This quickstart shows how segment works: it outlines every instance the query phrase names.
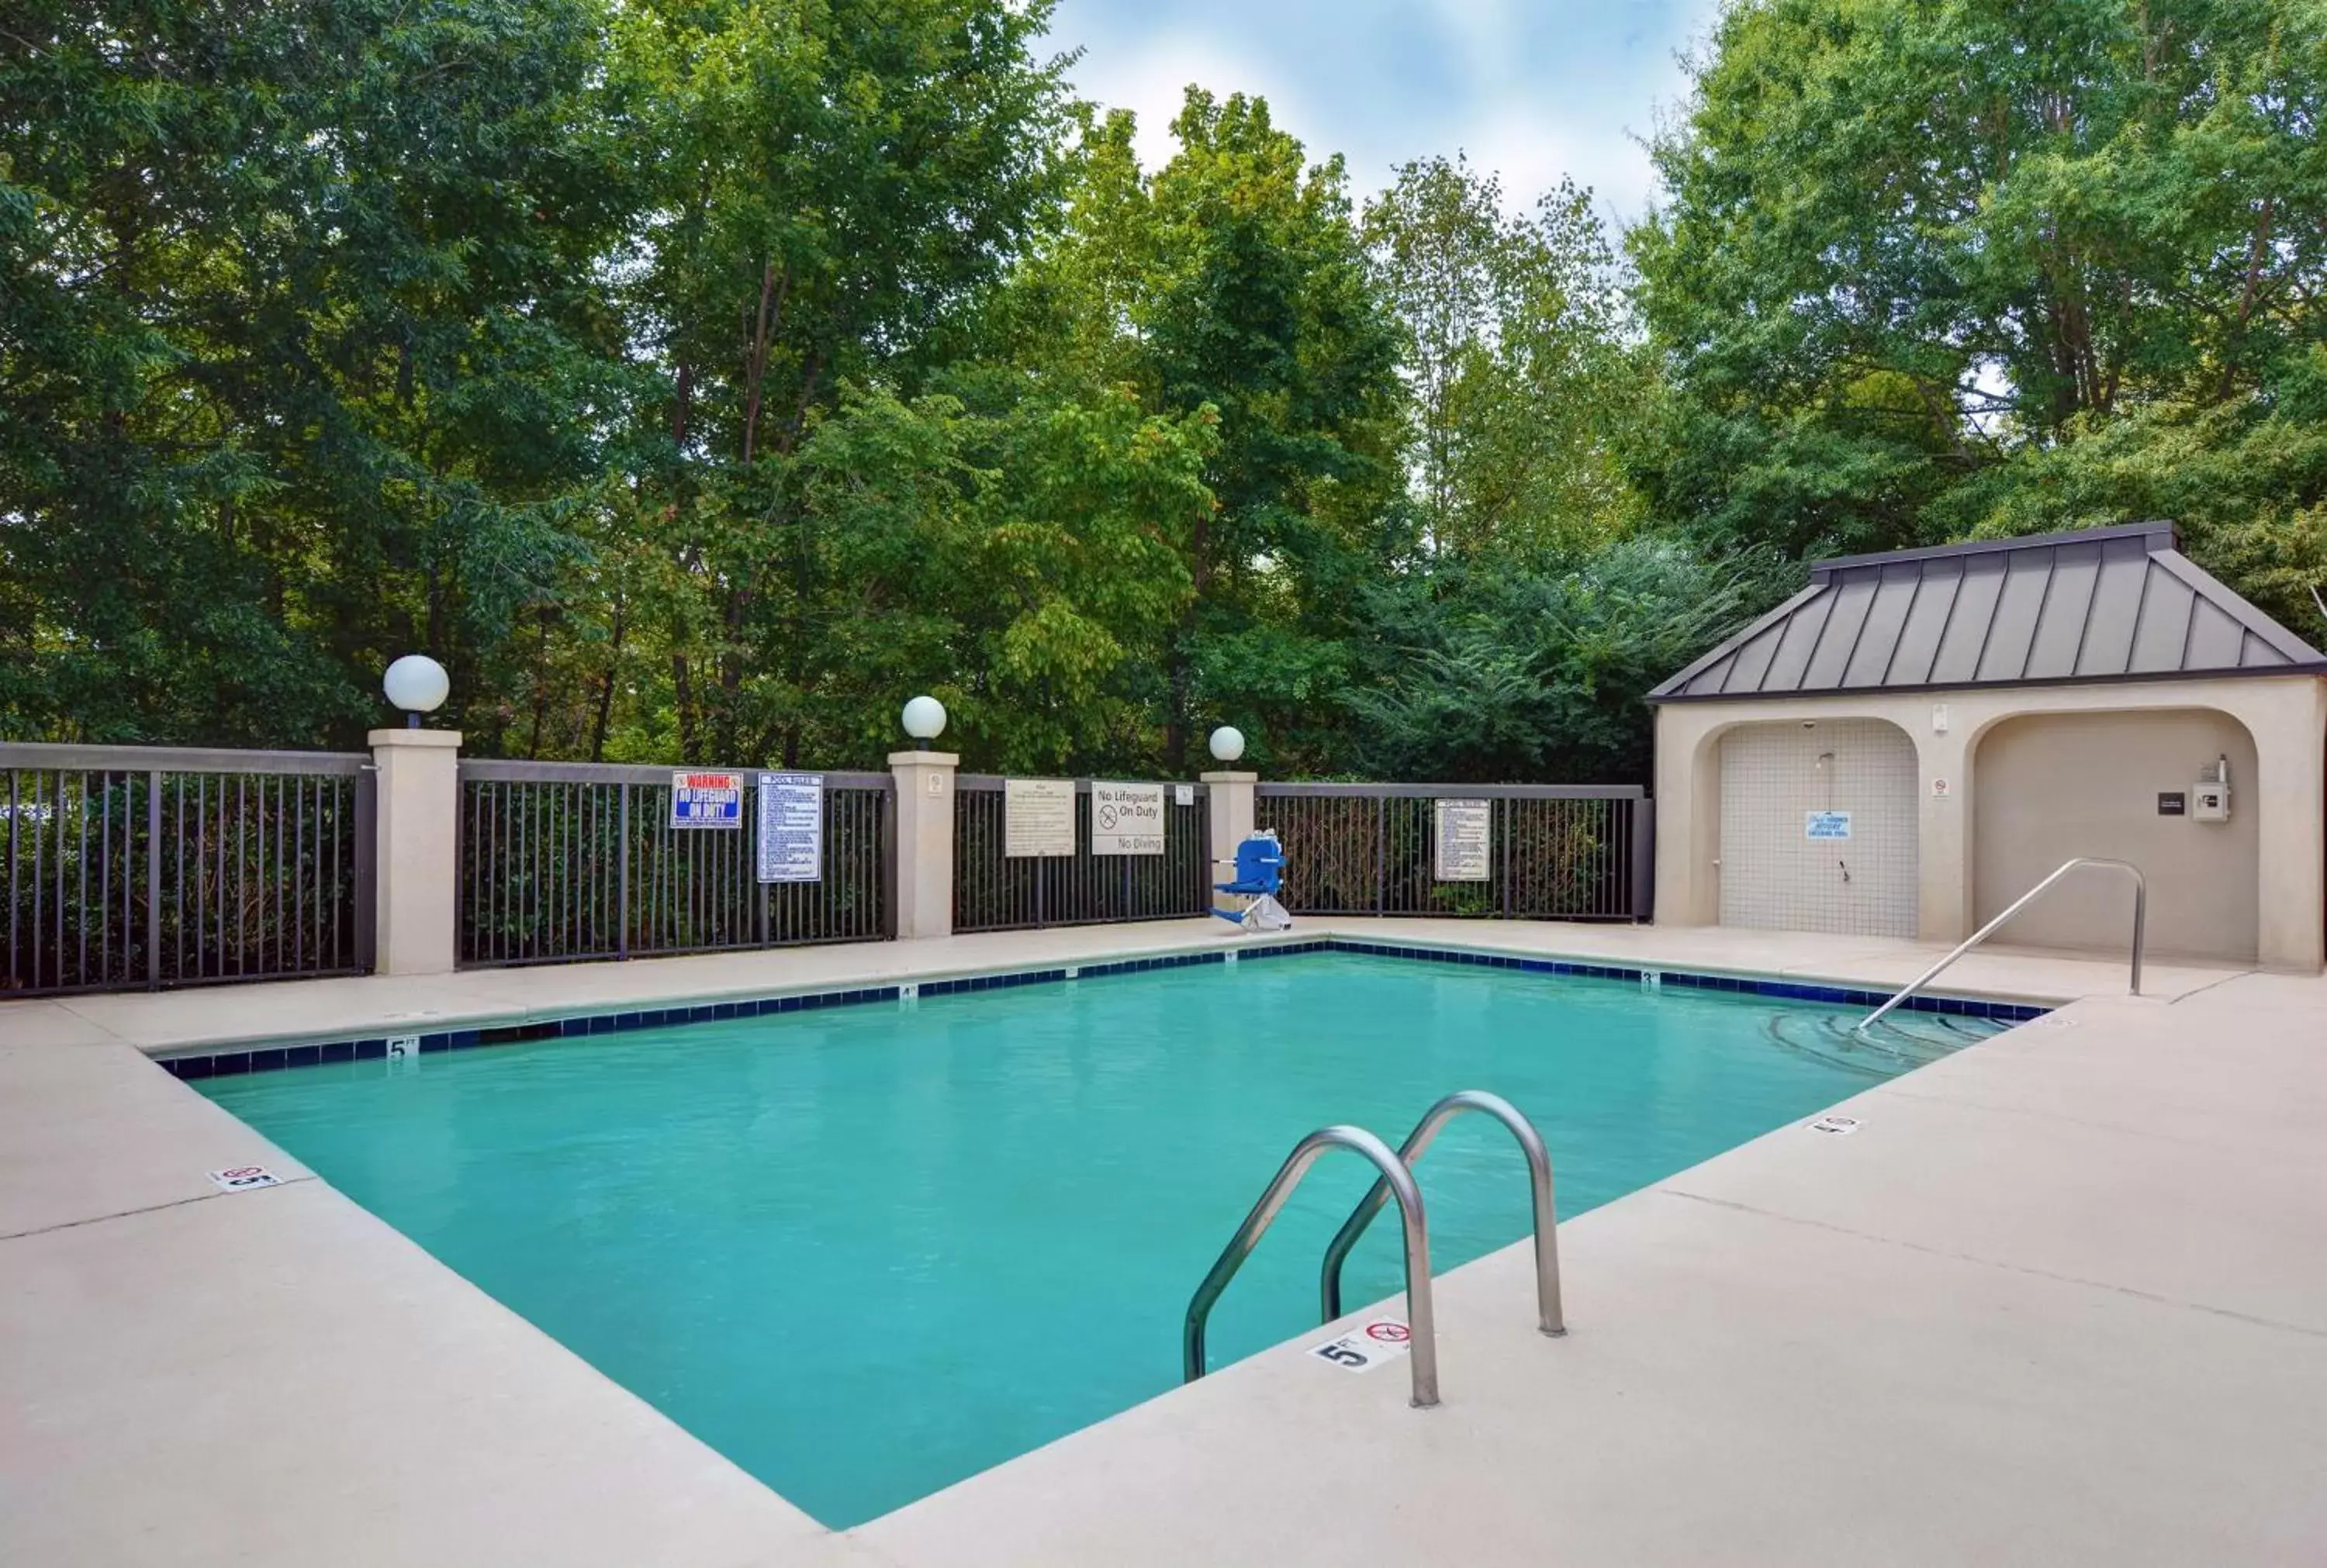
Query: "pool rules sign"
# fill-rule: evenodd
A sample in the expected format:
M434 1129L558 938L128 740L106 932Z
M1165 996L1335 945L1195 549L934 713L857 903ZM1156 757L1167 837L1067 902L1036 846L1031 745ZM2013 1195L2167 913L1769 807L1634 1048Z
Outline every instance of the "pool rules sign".
M1485 799L1441 799L1435 800L1434 841L1435 879L1439 882L1483 882L1491 880L1491 804Z
M1005 780L1005 858L1070 857L1075 854L1075 785L1073 780L1010 778Z
M763 772L757 776L757 880L762 883L810 882L820 881L824 827L824 779L821 774Z

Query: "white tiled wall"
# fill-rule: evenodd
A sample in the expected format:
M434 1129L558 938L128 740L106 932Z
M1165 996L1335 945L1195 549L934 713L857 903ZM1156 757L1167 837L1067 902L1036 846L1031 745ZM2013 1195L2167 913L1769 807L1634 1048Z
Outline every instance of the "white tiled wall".
M1814 728L1793 723L1746 725L1728 733L1721 742L1720 913L1724 926L1913 938L1918 927L1918 767L1912 742L1896 727L1875 721L1820 721ZM1852 813L1851 838L1843 842L1815 841L1806 835L1806 813L1828 810Z

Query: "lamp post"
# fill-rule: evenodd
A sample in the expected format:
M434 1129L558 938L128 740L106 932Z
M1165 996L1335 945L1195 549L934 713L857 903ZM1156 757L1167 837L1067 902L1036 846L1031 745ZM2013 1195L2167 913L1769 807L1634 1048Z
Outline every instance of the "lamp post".
M889 754L892 779L893 826L893 935L900 938L940 938L953 933L957 809L954 782L958 756L932 749L931 742L944 731L948 716L941 702L925 694L905 703L899 716L902 726L916 748Z
M407 714L407 726L370 731L372 813L372 968L388 975L448 974L459 964L460 733L448 729L423 729L422 717L444 705L451 685L444 667L433 658L414 653L396 659L384 673L381 686L388 702Z
M1221 724L1208 736L1208 747L1215 768L1201 776L1209 789L1208 822L1210 859L1219 865L1233 864L1238 845L1256 830L1257 824L1256 778L1252 773L1239 770L1238 765L1245 751L1245 736L1236 727Z
M917 751L929 751L932 741L943 732L948 719L946 709L937 698L924 695L916 696L905 704L901 714L901 723L905 732L915 742Z
M422 728L422 715L441 707L449 694L449 676L442 665L427 656L414 654L401 657L389 665L383 678L383 691L391 704L407 713L407 728Z

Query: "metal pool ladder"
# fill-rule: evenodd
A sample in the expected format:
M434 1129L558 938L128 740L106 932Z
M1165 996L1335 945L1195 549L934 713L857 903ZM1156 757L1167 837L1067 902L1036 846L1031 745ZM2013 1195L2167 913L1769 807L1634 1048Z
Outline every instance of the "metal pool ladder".
M1561 1300L1552 1167L1547 1148L1535 1126L1505 1098L1484 1091L1464 1089L1444 1097L1430 1108L1397 1152L1400 1163L1410 1171L1447 1122L1466 1110L1482 1113L1503 1124L1519 1143L1528 1168L1534 1225L1534 1243L1540 1332L1555 1338L1565 1335ZM1321 1274L1322 1321L1330 1322L1342 1315L1341 1276L1345 1261L1391 1195L1387 1179L1378 1180L1328 1245Z
M1561 1310L1552 1174L1548 1154L1534 1125L1500 1097L1473 1089L1449 1095L1432 1106L1398 1151L1393 1152L1373 1133L1350 1125L1329 1126L1312 1133L1296 1144L1191 1299L1183 1324L1183 1381L1193 1382L1207 1373L1205 1334L1210 1312L1315 1160L1330 1147L1346 1148L1365 1157L1381 1173L1328 1247L1321 1280L1322 1322L1341 1317L1341 1272L1345 1260L1378 1213L1394 1198L1402 1212L1413 1406L1425 1409L1439 1404L1426 1217L1412 1167L1446 1122L1464 1110L1481 1111L1501 1122L1519 1142L1530 1169L1540 1329L1547 1336L1565 1333Z
M1205 1330L1210 1311L1315 1160L1332 1146L1352 1150L1374 1164L1402 1210L1413 1404L1417 1409L1434 1406L1439 1403L1426 1222L1421 1195L1409 1169L1376 1134L1354 1125L1332 1125L1313 1132L1297 1143L1191 1299L1183 1324L1183 1381L1193 1382L1206 1374Z
M1867 1030L1996 930L2071 872L2083 867L2114 868L2133 877L2135 897L2130 962L2130 994L2139 996L2145 934L2145 879L2138 867L2126 861L2095 857L2077 857L2065 863L1855 1026L1855 1032Z

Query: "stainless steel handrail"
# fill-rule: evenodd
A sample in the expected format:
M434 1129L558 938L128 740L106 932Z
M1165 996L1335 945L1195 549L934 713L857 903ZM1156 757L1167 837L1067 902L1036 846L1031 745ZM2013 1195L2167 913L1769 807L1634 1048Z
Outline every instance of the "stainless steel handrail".
M1533 1205L1535 1249L1540 1331L1554 1338L1565 1334L1561 1302L1552 1167L1546 1146L1534 1125L1507 1100L1486 1091L1466 1090L1447 1095L1430 1108L1397 1151L1399 1160L1410 1170L1446 1123L1465 1110L1481 1112L1501 1123L1517 1139L1528 1167ZM1321 1302L1324 1322L1342 1316L1341 1277L1346 1259L1389 1198L1389 1182L1379 1179L1349 1217L1327 1247L1321 1276Z
M1332 1146L1352 1150L1374 1164L1399 1204L1403 1219L1413 1406L1425 1409L1439 1403L1426 1222L1420 1193L1406 1165L1374 1134L1355 1126L1333 1125L1308 1134L1294 1147L1191 1299L1183 1326L1183 1374L1189 1383L1206 1373L1205 1329L1210 1310L1315 1160Z
M1855 1031L1864 1031L2014 917L2071 871L2089 866L2112 868L2126 872L2135 881L2135 900L2130 965L2130 993L2139 996L2145 934L2145 879L2137 866L2121 860L2079 856L2063 863L2015 901L1854 1027Z

